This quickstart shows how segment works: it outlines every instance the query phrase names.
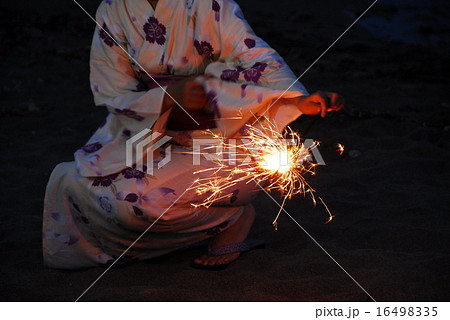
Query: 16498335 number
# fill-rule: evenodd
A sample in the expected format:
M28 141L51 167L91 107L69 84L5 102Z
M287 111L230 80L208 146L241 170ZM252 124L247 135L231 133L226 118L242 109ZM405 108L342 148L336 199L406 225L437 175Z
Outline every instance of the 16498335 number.
M437 311L437 307L419 307L377 307L377 316L382 317L397 316L402 317L407 316L426 317L430 316L431 317L436 317L438 313Z

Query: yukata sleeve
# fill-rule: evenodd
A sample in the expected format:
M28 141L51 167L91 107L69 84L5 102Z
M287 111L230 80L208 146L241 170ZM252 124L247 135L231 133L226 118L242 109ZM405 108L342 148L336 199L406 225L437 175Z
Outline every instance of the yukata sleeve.
M239 6L233 0L215 0L213 6L216 10L216 19L219 25L219 34L221 47L219 61L223 61L236 67L225 71L220 75L223 80L235 80L237 76L239 80L252 84L266 87L274 89L296 91L300 95L307 95L308 93L304 86L299 82L294 74L284 61L282 57L262 39L256 35L245 19Z
M244 132L243 128L247 124L255 124L257 119L261 121L268 120L280 131L302 114L296 105L291 103L291 98L308 95L307 91L277 52L255 34L244 18L240 8L233 0L213 0L212 12L215 28L213 35L218 37L219 53L217 59L206 68L205 73L209 77L206 85L209 98L214 102L214 111L217 119L216 124L225 137L234 136L239 132Z
M160 86L149 90L145 90L142 83L139 79L135 70L132 66L132 61L126 51L128 43L120 24L115 22L104 6L100 6L97 12L96 18L98 23L93 39L91 50L90 65L90 81L95 103L98 106L106 106L109 112L117 117L125 128L137 132L145 128L151 128L160 116L165 92Z

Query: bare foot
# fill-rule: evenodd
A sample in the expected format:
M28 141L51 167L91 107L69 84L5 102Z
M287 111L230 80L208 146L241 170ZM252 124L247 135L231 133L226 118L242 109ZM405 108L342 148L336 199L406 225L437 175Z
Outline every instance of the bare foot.
M212 242L211 249L215 249L226 245L231 244L242 242L246 239L249 231L254 221L255 217L255 210L251 204L246 206L245 211L237 221L231 226L216 236ZM234 253L226 254L218 256L210 256L205 254L198 258L194 260L195 264L209 265L211 266L216 265L227 264L237 259L241 253L238 252Z

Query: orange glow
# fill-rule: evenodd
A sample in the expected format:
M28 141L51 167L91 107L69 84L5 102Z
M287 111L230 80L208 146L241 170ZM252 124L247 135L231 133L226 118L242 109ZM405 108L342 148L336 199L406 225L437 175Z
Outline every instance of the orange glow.
M339 143L337 144L338 150L337 150L341 156L342 154L343 156L343 154L345 150L345 149L344 145L343 145Z

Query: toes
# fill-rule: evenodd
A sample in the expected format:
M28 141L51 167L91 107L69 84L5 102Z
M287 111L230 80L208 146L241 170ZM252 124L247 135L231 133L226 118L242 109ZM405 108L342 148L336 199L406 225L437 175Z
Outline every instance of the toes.
M230 253L232 254L228 254L216 257L215 264L220 265L224 264L228 264L237 259L239 255L239 253Z
M208 258L209 257L205 254L204 254L198 258L194 260L194 263L198 264L202 264L205 265L205 262Z
M216 263L217 261L217 257L213 256L209 257L207 261L208 265L212 266L218 264Z
M225 263L224 260L224 258L220 256L218 258L217 256L216 265L221 265Z

